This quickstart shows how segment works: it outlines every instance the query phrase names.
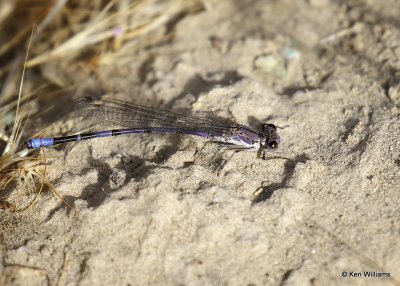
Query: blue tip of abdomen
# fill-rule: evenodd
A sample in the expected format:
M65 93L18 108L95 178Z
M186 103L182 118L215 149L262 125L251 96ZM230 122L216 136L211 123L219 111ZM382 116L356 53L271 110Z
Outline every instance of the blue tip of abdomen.
M37 148L45 146L50 146L54 144L54 139L52 138L33 138L35 139L31 139L27 141L26 140L26 144L28 148Z

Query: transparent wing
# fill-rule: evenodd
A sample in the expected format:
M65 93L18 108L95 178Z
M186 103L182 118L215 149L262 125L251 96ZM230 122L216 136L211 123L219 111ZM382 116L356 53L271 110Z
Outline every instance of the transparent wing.
M116 125L127 128L142 127L173 127L183 131L196 129L209 131L220 132L226 131L233 123L224 122L211 118L176 113L143 106L115 99L105 98L96 99L96 98L85 97L78 102L77 107L77 111L92 120L113 125Z

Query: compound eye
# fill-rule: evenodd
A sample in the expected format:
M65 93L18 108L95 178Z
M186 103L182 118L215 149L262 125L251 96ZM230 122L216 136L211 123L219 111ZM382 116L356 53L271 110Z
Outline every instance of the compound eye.
M268 143L269 148L273 150L276 150L278 147L278 143L275 141L271 141L273 142Z
M273 124L264 124L264 130L266 130L266 127L270 127L274 129L275 130L277 130L276 126Z

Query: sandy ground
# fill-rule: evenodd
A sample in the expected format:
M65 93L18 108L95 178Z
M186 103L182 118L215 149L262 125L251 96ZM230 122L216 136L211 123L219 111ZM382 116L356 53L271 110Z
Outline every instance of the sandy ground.
M94 79L81 82L81 91L89 88L101 94L101 86L107 78L107 89L119 94L121 99L148 104L163 102L163 107L212 113L216 116L233 118L238 122L256 127L261 122L270 122L280 126L281 145L277 153L269 153L264 161L254 152L241 152L229 160L232 151L216 147L201 138L179 135L133 135L74 143L47 149L45 154L52 162L49 175L56 188L75 207L71 210L50 192L44 193L32 209L24 213L1 212L2 241L0 270L4 281L13 285L400 285L400 86L399 82L400 56L400 6L398 1L333 1L325 0L287 1L205 1L205 10L179 20L174 26L175 34L172 41L137 52L139 60L116 64L109 63L99 71L102 81ZM364 277L368 272L383 273L381 277Z

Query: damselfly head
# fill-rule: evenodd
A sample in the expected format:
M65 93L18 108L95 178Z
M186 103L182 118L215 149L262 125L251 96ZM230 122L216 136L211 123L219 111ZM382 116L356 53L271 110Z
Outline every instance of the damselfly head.
M275 125L273 124L263 124L263 137L264 137L261 143L261 145L268 150L268 151L273 152L277 150L280 143L280 136L276 133L277 129Z

